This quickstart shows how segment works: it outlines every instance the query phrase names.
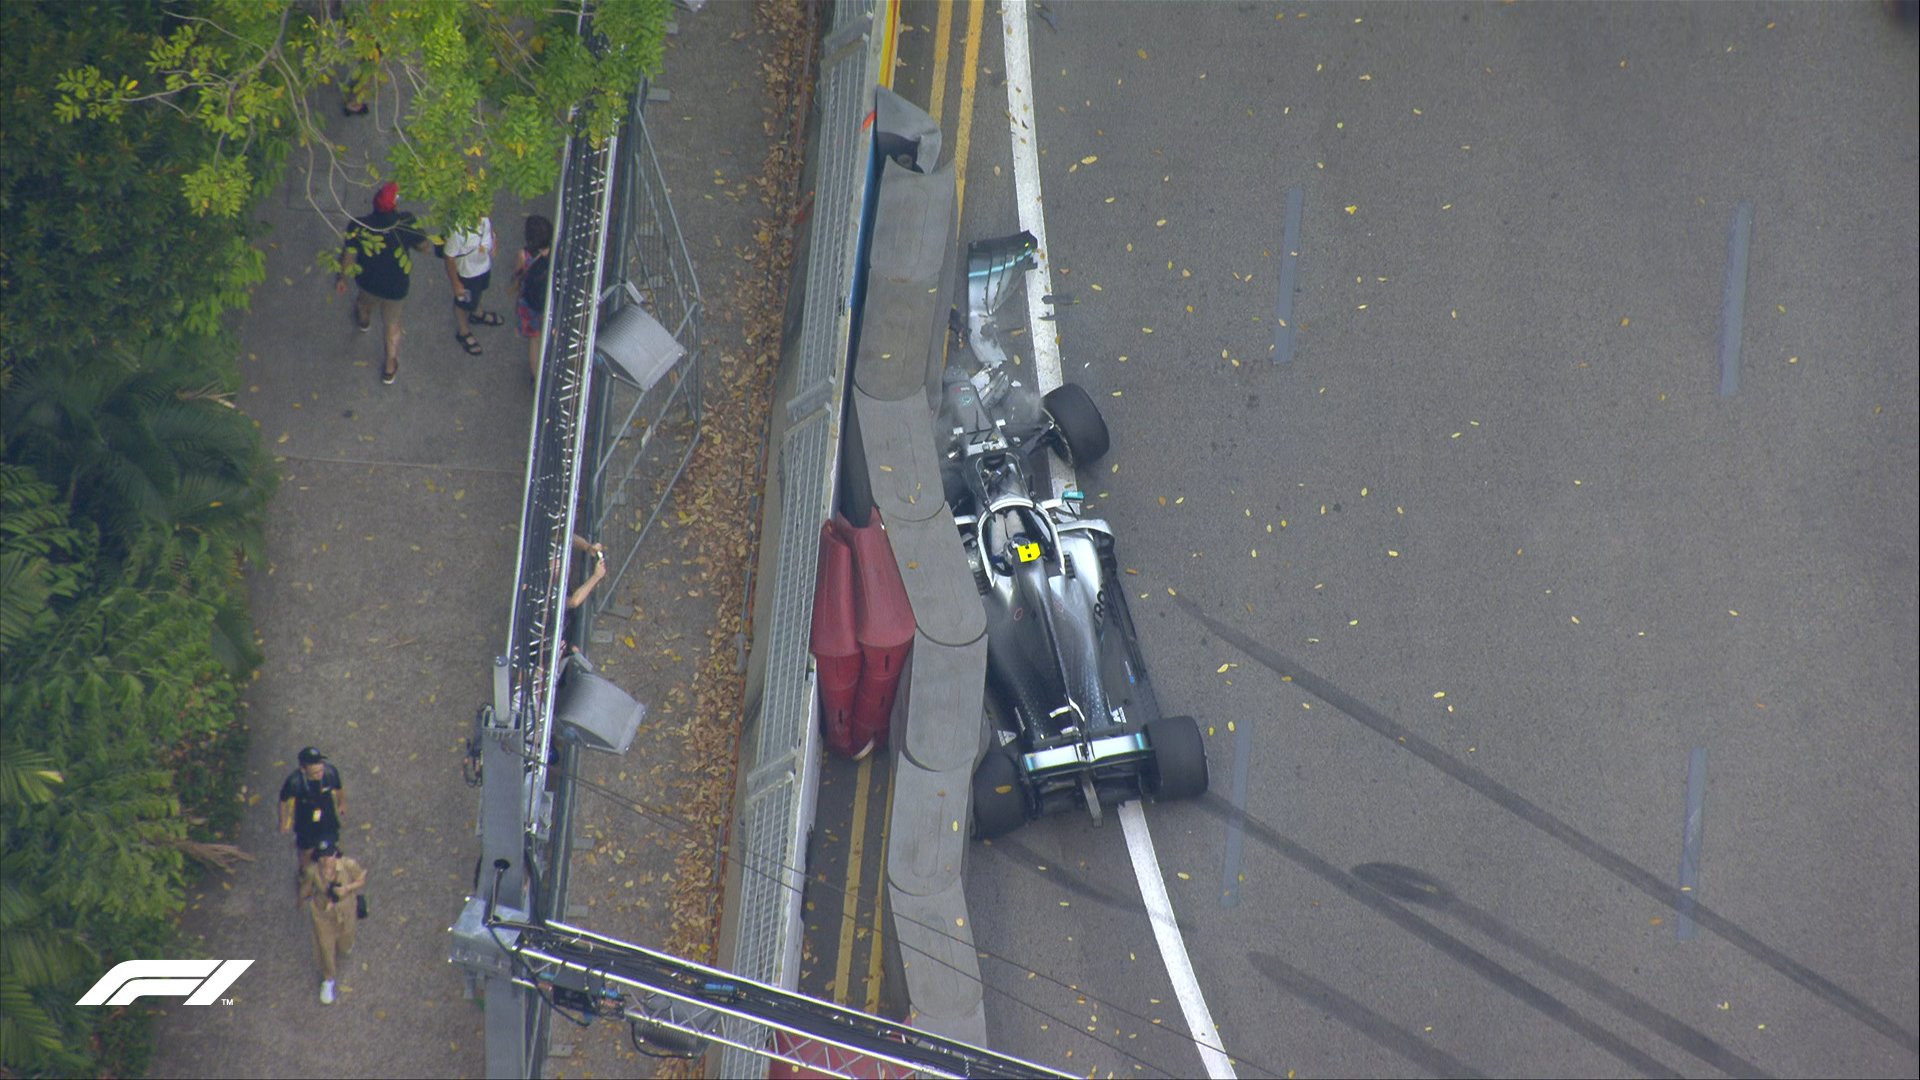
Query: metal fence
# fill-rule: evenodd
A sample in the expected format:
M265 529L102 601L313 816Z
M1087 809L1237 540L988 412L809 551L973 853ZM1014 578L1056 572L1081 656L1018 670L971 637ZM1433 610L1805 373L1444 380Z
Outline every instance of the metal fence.
M781 527L767 623L762 638L767 660L759 708L744 739L741 814L732 842L742 867L729 967L742 976L789 988L798 985L801 943L802 872L817 792L820 751L814 678L807 651L820 524L831 511L852 313L851 296L872 144L864 118L872 108L882 57L886 0L838 0L822 46L815 95L820 132L814 145L815 197L793 396L782 406L791 422L777 449L781 504ZM766 1076L767 1060L737 1046L767 1046L772 1031L749 1021L731 1020L723 1030L732 1047L720 1053L719 1076Z
M620 138L622 152L616 164L597 347L600 374L592 409L592 459L586 463L593 515L589 535L609 551L609 577L593 593L592 610L598 614L614 603L620 584L674 487L690 462L701 435L703 367L700 340L703 305L692 262L681 233L643 114L647 94L644 88L635 98ZM610 632L598 632L595 639L611 640Z

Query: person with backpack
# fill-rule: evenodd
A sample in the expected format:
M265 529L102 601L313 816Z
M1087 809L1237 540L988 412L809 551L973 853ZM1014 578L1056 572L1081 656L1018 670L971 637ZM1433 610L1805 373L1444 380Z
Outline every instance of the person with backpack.
M537 386L540 363L540 345L550 279L550 256L554 233L554 224L542 215L528 215L524 228L524 242L515 273L518 295L516 307L520 335L529 340L529 358L530 376Z

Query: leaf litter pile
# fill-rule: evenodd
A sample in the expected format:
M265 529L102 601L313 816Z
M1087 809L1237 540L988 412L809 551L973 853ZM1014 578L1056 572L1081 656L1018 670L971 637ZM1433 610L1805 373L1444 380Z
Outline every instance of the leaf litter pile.
M757 558L758 501L745 496L761 491L764 442L792 262L793 221L799 206L803 149L787 138L791 114L804 91L802 76L812 43L799 5L756 4L756 24L771 43L761 65L766 102L765 131L770 137L760 173L753 181L767 216L755 222L754 249L735 252L748 265L732 280L731 294L707 309L738 313L741 351L721 354L717 377L708 377L702 438L676 500L698 520L679 542L696 544L705 559L714 611L705 657L692 684L694 714L686 729L690 788L676 810L700 823L722 828L731 814L744 687L735 647L736 635L749 634L744 617L749 568ZM713 851L686 844L677 856L671 902L673 929L665 951L710 963L716 949L721 905Z

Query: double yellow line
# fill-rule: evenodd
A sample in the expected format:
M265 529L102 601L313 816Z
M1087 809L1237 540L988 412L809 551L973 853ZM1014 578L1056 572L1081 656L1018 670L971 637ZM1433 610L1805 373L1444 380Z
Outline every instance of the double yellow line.
M865 857L866 827L872 783L872 757L862 760L856 774L849 850L833 992L835 1002L849 1005L854 945L859 925L861 873ZM972 117L974 113L985 0L968 0L962 63L960 96L953 147L956 185L956 219L961 219L970 150ZM927 111L937 127L942 123L956 3L934 0L938 11L934 48L934 67ZM883 952L882 903L877 895L871 913L868 965L865 980L864 1010L875 1013L879 1006ZM885 31L884 66L879 81L891 89L898 43L899 0L890 0ZM889 784L887 815L882 819L876 877L876 890L884 888L886 848L893 790Z

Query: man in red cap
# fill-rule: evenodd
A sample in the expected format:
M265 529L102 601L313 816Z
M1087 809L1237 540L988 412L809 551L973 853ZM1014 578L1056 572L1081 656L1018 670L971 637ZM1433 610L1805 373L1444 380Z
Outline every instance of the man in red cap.
M402 328L402 304L410 289L411 254L429 250L429 238L415 226L414 214L397 211L398 188L390 181L375 191L372 216L355 220L349 228L342 253L342 272L336 276L336 291L343 296L350 276L359 289L354 304L354 323L362 333L370 329L373 311L377 306L382 316L385 344L382 383L391 384L396 379Z

